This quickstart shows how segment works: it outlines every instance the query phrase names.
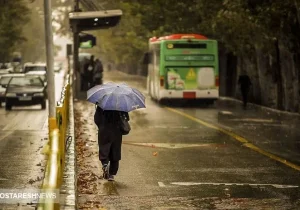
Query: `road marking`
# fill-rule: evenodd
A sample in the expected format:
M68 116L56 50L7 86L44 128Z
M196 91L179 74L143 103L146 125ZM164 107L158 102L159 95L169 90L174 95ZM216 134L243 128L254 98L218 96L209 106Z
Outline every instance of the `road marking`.
M123 144L127 144L131 145L142 146L156 148L160 148L177 149L181 148L196 147L215 147L226 146L223 144L208 143L204 144L187 144L183 143L177 144L179 143L174 144L170 143L141 143L127 142L123 142Z
M48 128L48 120L50 119L47 118L44 123L42 129L43 130L49 129Z
M262 124L262 125L267 126L273 126L276 127L274 126L286 127L290 127L290 125L284 124L264 124L266 123Z
M159 187L165 187L165 184L162 182L158 182Z
M1 178L0 176L0 181L6 181L9 180L5 178Z
M8 136L12 134L14 131L12 130L10 130L6 132L5 133L4 135L0 137L0 141L4 139Z
M255 183L257 184L249 183L221 183L197 182L172 182L171 185L188 186L205 185L211 185L218 186L222 185L229 186L252 186L259 187L266 186L270 186L281 189L292 188L299 188L299 186L297 185L291 185L273 184L263 184Z
M275 122L274 120L270 119L263 119L249 118L246 118L242 119L230 119L230 121L237 121L252 122L258 122L271 123Z
M166 107L164 107L168 110L172 112L176 113L193 121L203 125L209 128L211 128L221 132L229 136L230 136L241 143L246 147L263 155L269 157L269 158L277 161L298 171L300 171L300 166L286 160L280 157L268 152L263 150L249 142L248 140L230 131L224 129L218 126L211 124L182 112L172 108Z
M184 126L172 126L160 125L157 125L153 126L149 126L149 128L155 128L170 129L187 129L190 127Z
M233 113L229 111L220 111L221 114L228 115L232 115Z

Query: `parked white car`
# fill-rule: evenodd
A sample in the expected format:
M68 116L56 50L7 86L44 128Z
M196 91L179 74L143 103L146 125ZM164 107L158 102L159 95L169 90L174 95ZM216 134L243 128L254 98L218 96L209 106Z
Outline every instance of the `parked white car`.
M24 65L23 72L25 73L33 71L42 71L46 72L47 71L47 67L45 63L25 63Z
M0 75L6 74L13 73L13 68L11 64L9 63L0 63Z

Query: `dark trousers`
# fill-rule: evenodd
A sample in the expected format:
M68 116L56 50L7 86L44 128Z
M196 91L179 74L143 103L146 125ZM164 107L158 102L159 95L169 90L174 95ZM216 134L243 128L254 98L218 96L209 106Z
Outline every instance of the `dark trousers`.
M241 90L243 102L243 106L246 107L247 106L248 98L249 89L247 88L244 89L243 87Z
M81 91L85 91L86 89L86 83L85 85L86 81L85 82L86 78L85 78L84 74L81 74L80 77L80 81L81 79L80 84L80 89Z
M93 85L94 86L103 84L102 83L102 78L94 78Z
M110 130L110 128L107 128L99 130L98 135L99 155L99 160L101 161L102 165L110 163L109 173L112 175L116 175L118 171L119 167L119 160L121 160L121 154L122 136L120 133L119 129Z
M119 161L113 161L105 160L101 160L102 165L110 163L109 168L109 174L112 175L116 175L118 171L119 167Z

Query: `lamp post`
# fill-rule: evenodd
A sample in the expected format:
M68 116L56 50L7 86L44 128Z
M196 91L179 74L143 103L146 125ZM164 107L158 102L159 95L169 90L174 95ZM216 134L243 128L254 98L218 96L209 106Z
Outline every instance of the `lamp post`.
M49 123L49 132L55 128L56 126L56 114L55 93L55 88L53 62L54 62L53 43L52 21L52 13L51 0L44 0L44 10L45 32L46 48L47 70L47 87L48 99L49 103L48 105L49 115L48 119Z

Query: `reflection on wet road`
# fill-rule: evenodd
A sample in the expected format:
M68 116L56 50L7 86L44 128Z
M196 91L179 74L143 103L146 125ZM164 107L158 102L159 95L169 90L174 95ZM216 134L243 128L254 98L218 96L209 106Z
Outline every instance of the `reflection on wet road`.
M37 106L15 107L10 111L6 111L3 107L0 110L0 182L0 188L10 189L14 189L16 188L21 189L36 188L40 187L41 181L44 174L44 156L40 153L42 148L48 139L48 109L42 111L40 105ZM60 74L56 74L56 97L59 97L62 86L63 77L62 72ZM0 209L3 207L0 203Z
M81 204L90 200L98 200L103 207L110 209L140 209L144 208L161 209L289 209L299 209L300 183L299 171L262 154L262 153L245 146L243 142L235 140L229 133L239 136L247 142L257 146L261 151L265 151L292 162L298 167L299 153L293 146L299 138L299 121L294 119L293 121L271 113L261 113L256 110L243 110L239 108L219 103L214 107L184 106L171 106L172 111L164 106L158 105L147 97L146 104L147 108L130 113L132 131L128 136L124 136L123 141L122 159L119 173L114 184L100 180L101 185L100 194L86 195L82 194L80 198ZM135 76L128 76L115 72L106 75L105 81L123 81L145 92L145 80ZM93 116L94 106L84 101L75 103L77 111L84 113L83 119L87 119L86 123L90 124L89 132L96 141L96 129L93 125L93 119L87 116ZM100 166L93 171L100 176ZM94 140L93 147L97 148L97 144ZM97 154L92 161L97 162ZM289 137L283 138L283 134ZM218 129L211 127L215 125Z

